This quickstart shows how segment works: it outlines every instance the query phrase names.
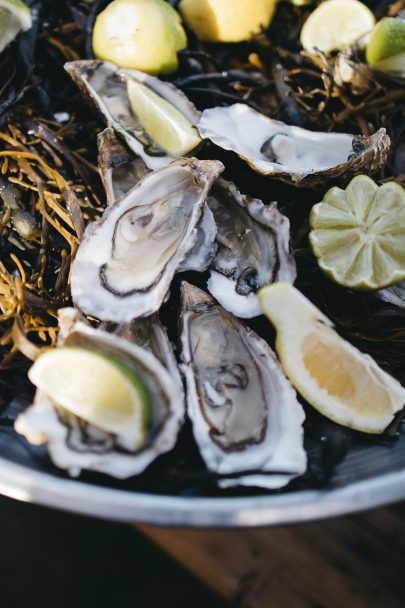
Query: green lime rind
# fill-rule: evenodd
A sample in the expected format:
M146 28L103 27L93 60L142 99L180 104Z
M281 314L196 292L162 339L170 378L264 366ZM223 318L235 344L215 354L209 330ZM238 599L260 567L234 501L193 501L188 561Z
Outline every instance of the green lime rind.
M140 430L145 443L152 425L152 405L150 395L145 385L140 378L129 366L108 355L99 352L91 351L107 360L118 369L123 376L129 380L136 391L141 409L141 415L140 417L142 426Z
M371 37L366 49L366 59L368 64L375 65L389 58L405 53L405 20L391 17L385 17L377 23L372 32Z
M31 10L27 5L19 0L0 0L0 52L13 41L20 32L28 30L32 26Z
M379 186L369 176L361 175L353 178L345 190L335 187L328 190L322 201L312 208L309 219L311 228L309 239L312 250L318 261L319 266L330 279L347 288L362 290L377 290L395 284L405 278L405 249L403 245L405 241L405 190L393 181Z

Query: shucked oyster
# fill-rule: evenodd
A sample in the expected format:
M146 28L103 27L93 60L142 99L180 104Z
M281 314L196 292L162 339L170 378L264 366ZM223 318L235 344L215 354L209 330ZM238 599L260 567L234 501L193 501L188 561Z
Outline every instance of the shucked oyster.
M124 138L129 147L140 157L148 168L152 170L162 167L170 163L176 157L159 147L141 123L131 107L127 89L127 83L138 83L162 99L164 104L170 104L170 107L179 112L182 119L189 124L190 128L198 122L200 114L183 93L172 84L138 71L120 68L111 63L92 60L82 60L65 63L65 68L81 90L92 101L106 121L108 126L112 127L119 135ZM196 130L196 144L200 141Z
M188 412L192 422L194 435L202 456L210 470L222 475L240 473L240 477L224 479L219 482L221 486L246 485L274 488L285 486L294 476L304 473L306 466L306 453L303 447L303 423L305 416L294 390L287 379L268 344L215 302L210 296L193 286L183 282L182 287L183 306L181 316L181 331L183 368L186 379ZM258 471L254 474L244 475L248 471Z
M199 161L195 159L179 159L168 166L147 175L130 192L107 209L100 220L89 225L78 250L72 270L71 285L73 302L84 312L100 319L121 322L128 322L137 317L148 316L159 309L167 293L174 274L194 245L197 235L196 227L200 219L207 193L212 183L222 170L224 165L217 161Z
M99 151L99 168L109 206L133 187L149 172L141 158L137 157L124 145L117 139L113 130L108 128L99 134L97 139ZM205 203L202 216L197 227L197 235L195 243L184 262L179 266L179 271L195 270L201 272L207 270L215 254L216 248L215 238L216 234L216 225L211 211Z
M346 180L359 172L373 174L385 164L391 142L384 128L369 137L357 136L347 134L314 132L280 122L263 115L244 104L235 104L228 107L217 107L205 110L202 114L198 127L201 136L210 139L219 146L225 149L234 151L259 173L277 178L283 181L301 186L313 187L334 179Z
M175 444L179 430L184 418L184 403L182 390L177 380L151 352L123 338L99 329L94 329L82 322L75 320L76 312L72 309L60 310L61 326L61 337L59 346L78 349L96 353L123 365L140 379L148 395L151 410L148 433L143 444L136 449L129 449L127 438L131 433L131 429L125 428L125 437L98 427L52 400L52 395L48 394L46 386L36 392L34 404L18 417L15 424L16 430L34 444L46 444L51 459L58 467L68 470L72 476L80 475L81 470L91 470L106 473L120 479L141 473L159 454L169 451Z
M238 316L246 318L257 316L262 314L256 293L260 287L278 281L294 282L296 275L296 268L293 255L290 250L289 219L278 211L276 203L265 205L259 200L241 194L233 183L220 179L214 183L207 200L217 225L217 237L218 249L211 266L211 273L208 283L208 288L214 297L228 310Z

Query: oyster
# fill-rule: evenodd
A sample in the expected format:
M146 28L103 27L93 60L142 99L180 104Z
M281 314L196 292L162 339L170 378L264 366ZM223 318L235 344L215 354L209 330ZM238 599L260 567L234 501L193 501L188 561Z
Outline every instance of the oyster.
M256 292L260 287L276 281L294 281L296 277L295 261L290 249L289 219L278 211L276 203L265 205L259 200L241 194L233 183L220 179L214 183L207 200L217 225L217 237L218 249L211 266L211 273L208 283L208 288L212 295L229 311L240 317L247 318L262 315Z
M152 170L162 167L170 163L175 158L157 146L142 126L130 107L127 91L127 81L135 81L145 86L169 103L193 126L198 122L200 114L193 105L182 92L170 83L162 81L157 78L136 70L122 69L111 63L92 60L80 60L66 63L65 68L80 89L98 109L109 126L113 128L116 133L123 138L136 155L140 157L148 168Z
M376 172L385 164L390 146L390 139L383 128L369 137L357 136L347 134L314 132L280 122L263 115L244 104L235 104L228 107L217 107L205 110L197 126L201 136L209 139L224 149L234 151L250 165L256 172L277 178L285 182L307 187L322 185L329 180L346 180L353 175L361 172L370 174Z
M117 138L112 128L107 128L98 135L97 140L99 154L98 159L99 169L109 206L125 194L141 180L149 171L142 159L138 157Z
M296 393L283 373L275 356L268 344L215 302L209 295L187 283L182 283L181 333L183 369L186 380L188 413L192 421L194 436L208 468L224 477L229 474L231 478L219 480L219 484L223 487L246 485L276 488L285 486L292 478L306 471L306 453L303 447L303 430L304 412L296 397Z
M180 374L178 365L174 354L173 347L168 337L166 329L161 323L157 314L151 316L134 320L130 323L117 325L109 323L102 324L108 331L135 344L149 351L162 363L169 372L171 377L179 385L181 393L183 393L183 385Z
M199 221L208 191L212 183L223 169L223 165L217 161L199 161L195 159L179 159L170 165L145 176L141 182L105 211L101 219L87 227L72 267L71 286L73 302L84 312L100 319L120 322L128 322L137 317L148 316L159 309L168 291L173 276L194 245L197 235L196 227Z
M197 237L194 245L187 257L177 270L180 272L190 271L192 270L202 272L208 269L215 255L217 248L216 240L217 228L213 214L207 203L204 205L202 217L197 227Z
M46 444L51 459L59 467L67 470L71 476L78 476L82 470L92 470L108 474L118 478L124 478L141 473L157 456L172 449L184 419L184 402L181 388L176 380L152 353L118 336L99 329L95 329L75 318L76 312L72 309L63 309L60 313L62 327L59 346L84 348L107 356L127 366L140 377L149 394L152 407L151 425L146 443L141 448L134 452L129 451L119 436L98 428L59 406L43 391L37 390L35 397L34 404L18 417L15 423L16 430L34 444Z
M99 159L99 167L101 176L109 205L125 194L141 180L149 171L141 159L137 157L124 145L118 140L112 129L106 129L98 135ZM203 210L202 217L197 227L197 236L195 244L185 260L179 267L179 272L193 270L201 272L207 270L215 254L216 248L215 238L216 234L216 225L212 213L205 203Z
M401 308L405 309L405 281L403 281L384 289L375 292L375 295L380 299L388 303L392 304Z

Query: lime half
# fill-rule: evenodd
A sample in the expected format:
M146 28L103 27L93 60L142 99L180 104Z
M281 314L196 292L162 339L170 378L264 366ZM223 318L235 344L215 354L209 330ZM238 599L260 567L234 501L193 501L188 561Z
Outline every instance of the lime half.
M16 37L19 32L29 30L32 24L31 13L30 8L25 3L20 0L0 0L0 52Z
M381 369L372 358L362 353L338 335L328 318L295 288L290 283L276 283L259 290L259 300L264 313L271 321L277 330L276 349L285 372L297 390L311 405L324 415L338 423L367 433L380 433L388 426L396 412L400 410L405 402L405 390L400 383Z
M147 133L158 146L175 158L186 155L201 143L197 130L183 114L170 103L146 86L130 78L127 81L127 89L130 107Z
M398 18L387 17L379 21L372 32L371 37L366 49L366 59L369 64L384 71L405 71L405 21Z
M148 393L137 375L128 367L112 358L87 349L68 347L61 347L46 352L37 359L29 371L29 378L34 385L49 397L54 404L63 408L89 423L105 431L117 435L118 442L124 447L133 451L143 446L146 442L150 421L150 405Z
M357 0L327 0L319 5L309 16L302 27L300 39L303 47L306 51L311 51L316 48L326 53L342 50L361 39L365 44L367 40L363 38L372 30L375 23L375 17L368 7Z
M353 178L345 190L335 187L331 188L325 195L322 202L313 207L310 216L310 223L312 230L309 237L311 246L321 268L328 276L341 285L354 289L377 290L405 279L405 190L396 183L390 182L379 187L371 178L361 175Z

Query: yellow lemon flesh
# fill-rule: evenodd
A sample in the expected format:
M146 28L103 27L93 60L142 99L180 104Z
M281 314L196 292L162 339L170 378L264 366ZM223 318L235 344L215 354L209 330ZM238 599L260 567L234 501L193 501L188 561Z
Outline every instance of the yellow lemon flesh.
M405 72L405 20L390 17L386 17L377 23L371 35L371 37L366 49L366 59L368 63L374 67L383 71L392 71Z
M167 73L175 71L178 66L177 52L185 48L187 44L187 39L178 14L165 0L114 0L97 17L93 31L93 49L95 56L99 59L112 62L120 67L136 69L152 74Z
M0 52L22 31L30 29L32 22L31 10L25 3L20 0L0 0Z
M303 48L310 52L316 48L325 53L342 50L358 41L365 45L367 41L367 36L375 24L375 17L368 7L357 0L326 0L320 4L312 11L302 27L300 38Z
M237 42L250 39L254 33L258 33L269 26L275 10L276 0L181 0L178 8L185 21L201 40L215 42Z
M310 223L312 230L309 237L311 246L321 269L333 280L342 285L354 289L377 290L405 279L405 190L396 183L390 182L379 186L368 176L360 175L353 178L344 191L336 186L327 191L322 202L315 205L311 210Z
M46 352L37 359L29 371L29 379L39 390L46 394L55 405L61 407L87 422L105 431L116 435L122 446L133 451L143 446L147 438L150 421L151 408L148 393L136 374L128 367L112 358L87 349L70 347L60 347Z
M196 129L179 110L156 93L141 83L128 79L127 84L128 99L132 110L145 130L157 145L172 156L177 158L186 155L200 144L201 140Z
M391 422L394 414L402 408L405 402L405 390L401 384L381 369L371 357L362 353L338 335L329 319L295 288L291 284L277 283L260 289L259 299L263 311L277 329L276 349L285 372L299 393L315 408L322 414L340 424L366 433L381 433Z

